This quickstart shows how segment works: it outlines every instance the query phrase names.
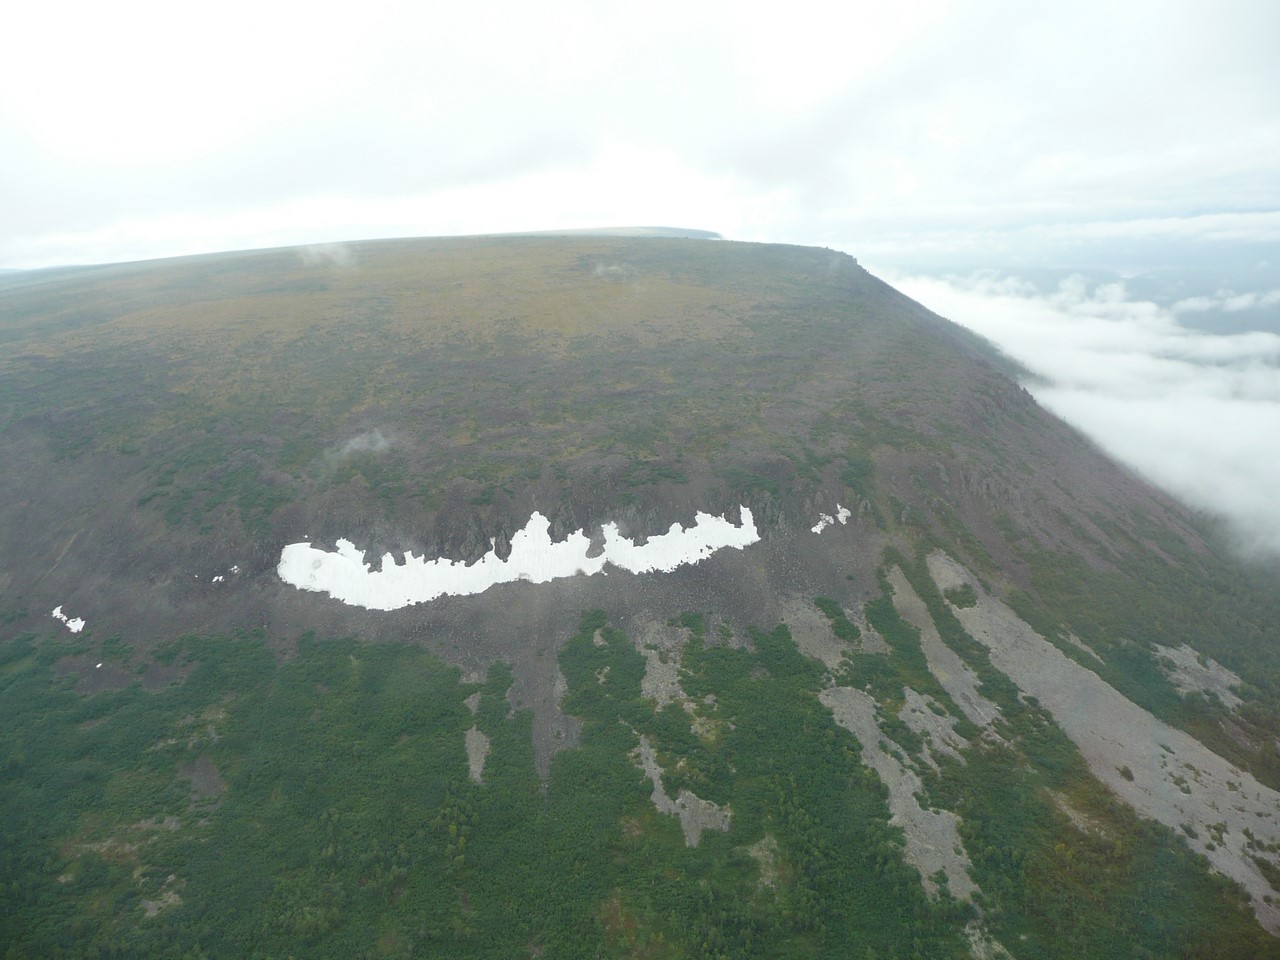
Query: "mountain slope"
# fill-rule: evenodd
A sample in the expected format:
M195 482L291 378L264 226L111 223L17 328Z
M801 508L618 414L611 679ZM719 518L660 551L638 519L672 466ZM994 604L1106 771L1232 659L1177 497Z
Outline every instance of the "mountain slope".
M244 950L373 953L745 955L950 955L1259 955L1276 951L1280 875L1277 636L1280 602L1273 575L1238 566L1196 518L1037 406L991 349L830 251L680 238L509 237L385 242L223 255L0 278L1 554L9 830L6 932L33 950L74 928L85 943L243 955ZM1130 727L1105 750L1070 702L1093 689ZM358 581L403 599L353 605L312 587ZM1027 671L1005 656L1020 638L1045 645ZM1221 811L1243 789L1247 812Z

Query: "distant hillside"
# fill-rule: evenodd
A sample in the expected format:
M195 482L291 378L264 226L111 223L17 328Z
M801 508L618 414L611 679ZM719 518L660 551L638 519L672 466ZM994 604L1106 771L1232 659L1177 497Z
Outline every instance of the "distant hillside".
M620 227L585 228L574 229L520 232L500 235L500 236L591 237L636 237L706 239L718 240L723 239L720 234L712 231L685 228L656 226L622 226Z
M22 955L275 956L970 956L985 957L1280 956L1280 579L1236 561L1195 514L1120 467L1033 401L992 348L829 250L717 241L704 232L640 227L641 236L588 233L364 242L36 272L0 281L0 890L0 939Z

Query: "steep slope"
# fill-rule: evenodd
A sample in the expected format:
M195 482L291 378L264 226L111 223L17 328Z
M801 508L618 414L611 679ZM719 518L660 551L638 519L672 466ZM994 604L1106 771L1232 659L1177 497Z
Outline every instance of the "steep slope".
M860 952L1037 956L1276 953L1280 842L1268 817L1280 783L1275 573L1237 565L1200 521L1038 407L992 350L831 251L681 238L543 236L377 242L0 277L0 602L12 877L4 931L33 949L78 922L88 940L126 950L168 943L233 956L271 926L271 951L506 954L515 946L553 954L845 955ZM1112 757L1058 705L1089 689L1130 719ZM1190 764L1219 790L1245 790L1256 827L1209 814L1221 796L1176 772ZM553 875L562 887L545 913L505 905L503 890L532 892ZM986 628L994 619L1044 651L1016 663Z

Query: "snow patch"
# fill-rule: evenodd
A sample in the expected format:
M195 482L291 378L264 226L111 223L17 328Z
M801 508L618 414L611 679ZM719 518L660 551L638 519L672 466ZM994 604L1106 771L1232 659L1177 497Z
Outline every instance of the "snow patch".
M59 620L64 623L70 632L74 633L78 633L82 631L86 624L84 618L70 618L63 613L62 606L60 605L51 612L51 616Z
M510 556L502 561L494 549L472 565L444 558L430 560L407 553L403 564L397 564L390 553L384 555L376 572L365 560L365 553L345 538L337 541L335 552L320 550L305 542L290 544L283 549L277 571L282 580L300 589L326 593L342 602L371 609L390 610L433 600L443 595L475 595L497 584L523 580L538 584L576 575L594 575L610 564L632 573L669 572L683 565L698 563L722 548L741 549L760 540L751 511L742 505L738 527L725 518L698 512L694 524L686 529L674 522L666 534L652 536L642 546L620 535L616 522L603 525L605 545L599 556L587 556L592 542L582 529L560 542L551 541L549 519L535 511L524 528L512 535Z
M828 514L820 514L818 523L810 529L816 534L821 534L825 528L837 522L844 526L852 515L850 510L837 503L837 511L835 516Z

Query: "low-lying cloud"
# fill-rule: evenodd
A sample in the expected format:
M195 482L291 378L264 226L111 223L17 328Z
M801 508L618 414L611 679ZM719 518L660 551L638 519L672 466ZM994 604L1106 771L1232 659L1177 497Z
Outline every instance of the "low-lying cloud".
M317 243L304 246L298 248L299 257L308 265L325 265L339 267L345 267L353 265L355 261L354 253L349 245L344 243Z
M1238 294L1228 290L1220 291L1211 296L1196 296L1177 301L1171 306L1174 314L1195 313L1204 313L1218 311L1233 313L1264 307L1280 306L1280 288L1263 293L1253 292Z
M1041 403L1091 436L1107 451L1189 503L1226 518L1245 550L1280 555L1280 372L1280 335L1270 332L1212 333L1180 325L1178 315L1194 311L1245 309L1274 296L1274 291L1225 295L1166 307L1129 296L1121 282L1091 287L1081 276L1071 276L1047 294L1026 280L981 271L965 276L930 277L887 274L887 280L931 309L983 335L1036 376L1028 385Z
M330 448L327 454L328 459L336 462L358 454L382 454L392 447L392 441L377 428L372 428Z

